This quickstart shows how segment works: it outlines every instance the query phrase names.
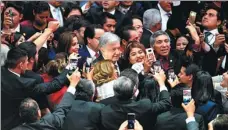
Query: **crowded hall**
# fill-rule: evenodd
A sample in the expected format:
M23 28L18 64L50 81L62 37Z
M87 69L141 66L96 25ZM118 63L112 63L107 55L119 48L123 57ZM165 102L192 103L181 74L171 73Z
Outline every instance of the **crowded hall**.
M1 104L1 130L228 130L228 1L188 1L168 0L146 1L93 0L87 1L61 0L29 1L9 1L0 1L1 23Z

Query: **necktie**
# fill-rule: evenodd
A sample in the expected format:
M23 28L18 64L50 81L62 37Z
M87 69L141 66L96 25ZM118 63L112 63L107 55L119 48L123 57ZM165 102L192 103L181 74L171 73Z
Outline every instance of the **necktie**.
M171 16L171 13L169 13L165 14L169 17Z
M209 40L208 37L213 33L209 32L205 32L205 37L204 41L208 44L209 44Z
M117 64L115 64L115 68L117 72L116 71L118 77L120 74L119 68Z
M99 53L97 51L95 54L96 59L97 58L99 57Z

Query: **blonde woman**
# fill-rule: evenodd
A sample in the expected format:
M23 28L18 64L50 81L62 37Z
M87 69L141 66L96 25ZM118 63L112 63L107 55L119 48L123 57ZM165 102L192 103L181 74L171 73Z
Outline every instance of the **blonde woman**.
M97 91L97 100L95 101L98 101L114 96L113 83L113 82L117 77L117 72L113 63L111 60L104 60L99 62L98 62L94 65L93 76L93 82L95 83Z

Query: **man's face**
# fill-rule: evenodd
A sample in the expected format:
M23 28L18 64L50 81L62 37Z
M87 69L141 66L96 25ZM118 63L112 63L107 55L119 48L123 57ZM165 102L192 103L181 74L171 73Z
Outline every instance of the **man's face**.
M91 39L90 43L87 44L91 47L89 48L91 48L95 51L98 52L99 50L99 46L98 48L99 44L99 41L100 37L104 34L104 30L102 29L95 29L95 35L93 39Z
M217 19L217 11L213 9L209 9L205 14L202 19L202 25L206 28L212 30L212 29L216 29L217 27L221 22L221 21Z
M109 43L104 46L101 48L100 47L103 56L104 58L104 59L108 60L112 60L113 62L117 62L119 59L121 54L120 47L120 43L118 42L114 43L110 43L109 45Z
M18 12L15 8L11 7L10 7L6 9L4 13L4 17L10 16L9 15L9 10L11 10L13 15L12 19L13 21L13 27L16 27L20 22L20 21L23 17L23 15Z
M117 22L113 19L106 18L106 23L103 24L103 28L105 32L110 32L114 33L115 31L116 23Z
M109 10L107 11L111 10L115 9L115 8L119 3L119 2L114 0L111 0L107 1L102 1L102 6L104 10Z
M221 86L225 88L225 87L228 88L228 72L225 72L223 75L223 79L221 83L220 84Z
M143 31L143 26L141 20L137 19L133 19L133 26L136 30L138 32L139 38L141 38Z
M129 32L130 36L129 41L138 41L139 43L140 39L140 38L137 31L133 30L130 30Z
M188 83L192 80L190 80L190 76L187 76L185 70L186 72L186 68L185 67L181 67L181 69L178 75L180 82L186 84L190 84Z
M167 12L170 12L172 9L172 5L171 7L172 2L170 1L160 1L159 3L163 10Z
M131 0L127 1L120 1L121 6L128 8L129 7L133 4L133 1L129 1Z
M34 14L35 16L35 21L37 25L42 26L42 25L47 24L47 20L50 16L50 12L49 11L45 11L39 14Z
M168 56L170 51L170 42L168 36L164 35L159 35L161 36L158 36L155 40L154 46L153 46L155 53L161 56Z

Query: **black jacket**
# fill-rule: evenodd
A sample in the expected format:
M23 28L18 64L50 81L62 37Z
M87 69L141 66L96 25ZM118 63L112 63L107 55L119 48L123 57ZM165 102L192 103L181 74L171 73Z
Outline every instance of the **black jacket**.
M55 78L54 78L52 82L46 83L37 84L35 79L19 77L13 73L8 70L7 68L3 67L1 67L2 78L1 79L1 88L2 108L2 112L1 116L2 122L1 121L2 126L2 130L7 130L19 125L21 123L18 112L19 106L22 100L26 98L31 97L37 96L41 94L48 94L52 93L61 89L64 84L67 80L66 74L68 73L68 70L65 70L62 74Z
M69 111L70 110L72 105L72 101L74 100L74 95L68 92L66 92L60 103L57 107L55 111L53 113L49 113L40 119L40 120L33 123L26 123L17 127L11 130L58 130L60 127L61 129L64 122L66 115Z
M143 126L144 130L150 130L152 129L154 124L155 124L154 120L156 120L156 114L159 114L163 112L168 111L171 105L169 94L167 91L162 91L160 95L159 102L155 103L153 103L148 99L144 99L136 102L132 100L125 101L121 101L119 100L114 104L109 105L104 107L101 112L101 118L102 126L102 130L117 130L122 123L126 120L127 120L127 113L134 113L136 114L136 118L140 123Z

